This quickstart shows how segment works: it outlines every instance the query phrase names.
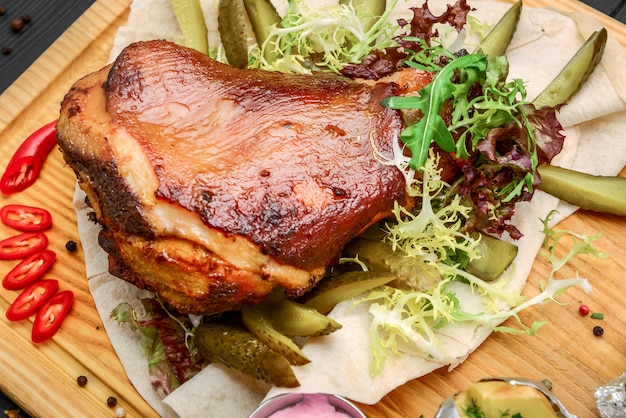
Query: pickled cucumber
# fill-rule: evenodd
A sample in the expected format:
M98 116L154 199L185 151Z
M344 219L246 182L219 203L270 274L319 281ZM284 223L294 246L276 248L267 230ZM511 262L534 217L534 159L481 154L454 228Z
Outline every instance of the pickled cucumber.
M195 336L195 344L200 354L208 361L215 362L262 380L279 387L298 387L299 383L287 359L283 356L272 350L249 332L237 326L218 324L200 324L197 329Z
M336 304L342 301L351 299L367 291L388 283L398 278L393 274L376 272L354 271L340 274L322 281L311 291L305 297L304 303L323 314L330 312Z
M593 71L601 59L604 51L607 39L607 31L603 27L601 30L594 32L555 78L534 100L533 104L536 108L540 108L544 106L555 106L566 103L579 89Z
M433 267L425 263L422 259L408 256L403 252L399 251L394 251L390 245L380 240L374 240L359 238L351 242L345 249L345 254L349 257L358 257L372 271L386 272L398 277L388 284L404 290L425 291L433 287L442 280L441 274Z
M269 0L243 0L244 6L257 42L260 48L267 40L272 26L280 26L282 20L273 5ZM270 43L264 48L264 56L267 61L271 63L276 59L276 52L273 45Z
M249 38L252 33L252 29L247 16L243 0L220 0L218 4L218 29L220 34L221 40L229 65L236 68L246 68L248 65L248 54Z
M587 210L618 215L626 216L626 178L606 176L596 176L550 165L542 164L537 168L542 181L537 187L547 193Z
M518 252L518 247L513 244L485 234L481 234L479 243L476 249L481 257L470 261L464 270L486 281L491 281L497 279L506 269L512 263Z
M522 7L522 1L520 0L512 6L492 28L480 44L477 51L487 55L498 56L504 55L513 37L517 27L521 13Z
M180 28L183 36L183 46L195 49L205 54L208 54L208 38L206 25L199 0L170 0L170 4Z
M267 300L256 305L242 309L242 320L247 329L257 338L266 344L270 348L283 356L293 365L303 365L311 362L294 342L293 340L275 329L272 323L272 312L273 304L271 300Z
M327 335L342 327L340 323L320 313L316 310L310 307L285 298L275 303L272 310L271 321L277 331L287 336L298 336L307 337Z

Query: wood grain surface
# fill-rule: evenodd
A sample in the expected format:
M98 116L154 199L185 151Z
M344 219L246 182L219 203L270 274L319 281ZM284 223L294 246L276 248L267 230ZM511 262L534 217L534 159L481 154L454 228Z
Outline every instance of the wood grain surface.
M626 321L624 316L626 260L626 219L580 211L557 226L592 235L602 231L603 236L596 245L611 256L607 259L576 258L559 273L564 277L581 276L589 278L594 288L590 296L578 289L571 289L559 299L567 305L547 304L523 312L521 317L525 324L548 319L549 323L534 337L494 334L460 366L450 372L442 369L406 384L390 393L376 406L361 405L368 417L432 417L443 399L465 388L473 382L487 376L521 376L540 380L546 378L553 382L553 391L571 411L581 417L598 417L593 390L626 371ZM29 189L15 196L0 196L0 205L16 203L46 207L53 212L54 226L48 233L51 247L59 256L49 276L59 279L61 289L72 289L77 297L72 311L53 340L38 346L30 342L31 320L11 324L3 314L18 293L0 288L0 364L2 372L0 388L34 417L115 417L114 409L107 407L107 398L114 395L129 417L151 417L157 415L134 390L109 342L87 288L82 250L71 253L65 250L67 240L79 241L72 201L76 179L57 152L51 152L37 183ZM36 62L0 98L0 167L4 168L13 152L27 135L42 125L56 118L60 101L73 82L84 74L98 69L106 63L116 28L125 22L131 0L99 0ZM622 44L626 46L626 26L574 0L525 0L525 7L550 7L566 11L581 10L595 15ZM529 295L536 293L540 279L547 277L550 267L540 256L535 261L527 289ZM604 312L605 320L599 321L577 314L580 303L588 304L593 311ZM0 262L0 277L4 276L16 262ZM0 224L0 237L12 236L16 232ZM604 335L598 338L591 333L594 325L603 325ZM75 380L81 375L88 377L88 385L80 388ZM563 245L559 252L567 252L567 245Z

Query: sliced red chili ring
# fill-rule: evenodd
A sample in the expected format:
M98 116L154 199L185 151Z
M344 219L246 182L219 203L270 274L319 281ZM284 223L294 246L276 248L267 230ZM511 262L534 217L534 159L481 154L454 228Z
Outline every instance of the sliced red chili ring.
M58 287L58 281L54 279L42 279L32 284L22 291L15 300L9 307L6 312L6 317L11 321L17 321L25 319L36 313L39 308L55 293Z
M7 274L3 279L2 284L5 289L12 290L22 289L29 285L42 276L52 265L56 258L56 253L51 250L45 249L28 257L23 260L12 269Z
M15 204L10 204L0 208L0 220L6 225L21 231L42 231L48 228L52 225L52 218L51 214L48 210L38 207Z
M56 144L56 120L40 128L27 137L14 154L10 160L0 180L0 192L6 195L12 194L23 190L32 185L36 180L48 154Z
M49 242L47 236L42 232L24 232L24 233L13 236L0 241L0 260L13 260L27 257L46 248Z
M25 189L35 182L40 172L41 166L37 157L33 156L26 156L11 161L6 170L0 179L0 192L5 195L8 195L16 193Z
M58 292L51 297L38 309L33 325L31 336L31 340L35 343L40 343L49 339L57 332L70 309L73 303L74 297L73 293L69 290L65 290Z

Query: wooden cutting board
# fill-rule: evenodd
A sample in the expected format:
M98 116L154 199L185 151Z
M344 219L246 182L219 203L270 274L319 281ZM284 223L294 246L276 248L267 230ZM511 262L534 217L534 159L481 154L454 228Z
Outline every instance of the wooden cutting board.
M563 277L579 275L590 278L594 288L592 295L573 288L559 299L568 305L547 304L521 313L524 323L549 319L549 323L534 337L494 334L465 362L451 372L443 369L408 383L390 393L377 405L361 407L369 417L432 417L442 400L485 376L521 376L540 380L546 378L553 382L555 394L579 417L598 416L593 390L626 371L626 325L623 308L626 304L626 287L622 277L626 269L626 218L579 212L558 226L591 235L603 231L603 237L596 245L611 256L603 260L578 257L562 270ZM18 293L0 288L0 365L2 372L0 388L36 417L114 417L114 409L107 406L107 398L113 395L131 418L157 416L132 387L108 339L87 288L82 249L70 254L64 247L68 240L79 241L72 201L75 182L75 176L63 163L60 153L52 151L37 183L29 189L15 196L0 196L0 205L15 203L47 207L54 216L54 227L48 231L50 246L59 256L49 276L59 279L61 288L74 290L76 298L72 311L53 340L38 346L30 342L31 320L11 324L2 315ZM73 82L84 74L98 69L106 63L116 28L123 24L128 14L130 0L100 0L95 3L71 28L0 97L0 167L4 169L11 155L25 137L40 126L56 118L60 101ZM626 26L615 21L574 0L526 0L525 7L551 7L565 11L582 10L595 15L622 44L626 46ZM534 264L528 289L536 289L540 280L548 276L549 266L540 256ZM578 315L579 303L588 304L592 310L606 314L602 322ZM16 262L0 262L0 276L4 276ZM591 333L594 325L603 325L604 335L598 338ZM12 235L16 232L0 224L0 238ZM75 380L81 375L88 377L88 385L80 388Z

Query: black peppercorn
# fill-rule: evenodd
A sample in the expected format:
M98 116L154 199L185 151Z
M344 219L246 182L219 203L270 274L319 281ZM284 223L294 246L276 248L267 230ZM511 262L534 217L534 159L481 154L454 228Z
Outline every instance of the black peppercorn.
M87 383L87 379L88 380L86 376L85 376L82 375L77 378L77 383L80 387L84 387Z
M22 18L15 18L11 20L10 25L11 30L16 33L21 31L24 27L24 22Z
M0 6L0 16L4 15L6 12L6 8L4 6Z
M595 336L599 336L603 335L604 331L602 327L600 326L594 326L593 331L593 332Z
M113 407L117 405L117 399L113 396L111 396L107 398L107 404L109 407Z
M11 47L7 46L2 46L2 53L3 55L7 55L11 53Z
M65 245L66 250L70 252L73 252L77 250L77 243L74 241L73 240L69 240Z
M24 24L27 24L31 22L32 20L31 16L29 15L22 15L21 18Z

